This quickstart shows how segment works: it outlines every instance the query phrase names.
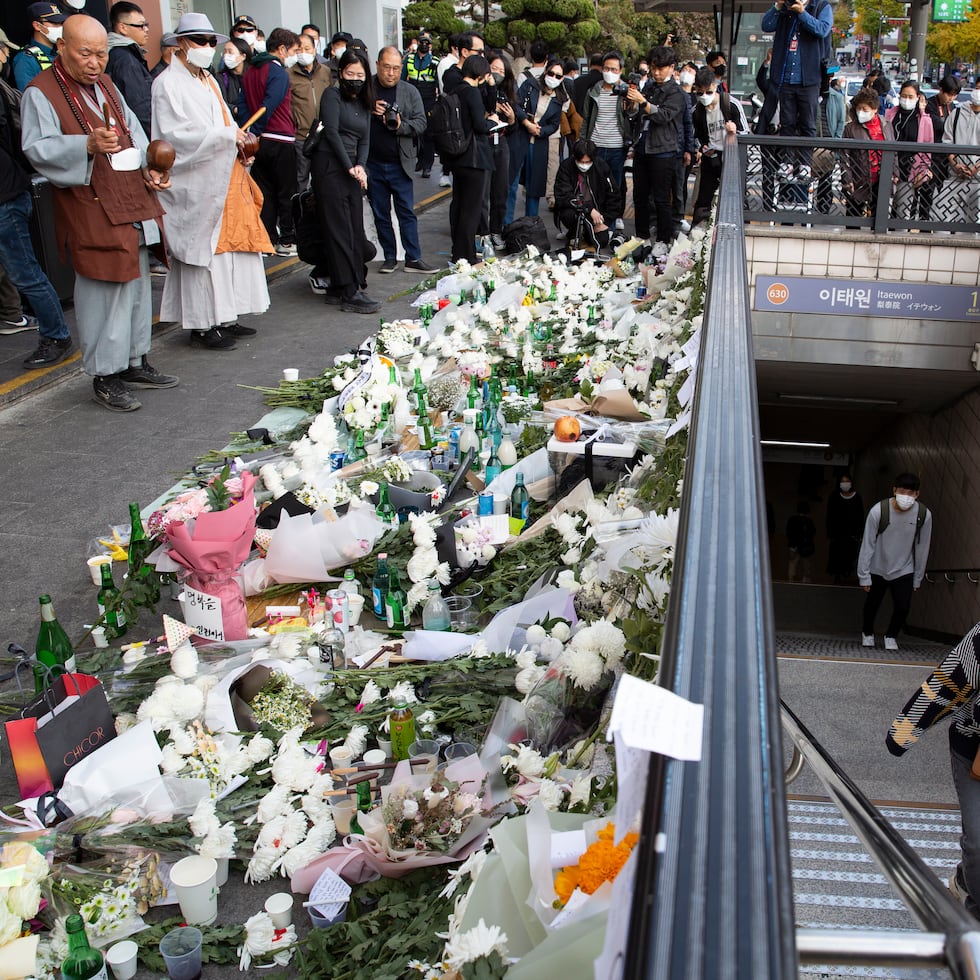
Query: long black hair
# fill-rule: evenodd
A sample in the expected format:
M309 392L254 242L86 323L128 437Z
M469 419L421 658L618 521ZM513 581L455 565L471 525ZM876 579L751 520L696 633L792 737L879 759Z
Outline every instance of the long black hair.
M348 47L340 59L338 66L338 72L341 97L359 101L368 112L374 111L375 99L373 89L371 69L366 56L360 49ZM342 83L342 73L345 68L355 63L360 65L365 73L365 80L359 92L354 96L346 95Z
M564 84L560 84L557 88L552 89L547 86L546 79L549 73L553 68L557 67L561 69L564 77L564 69L561 60L556 58L550 58L547 63L539 79L539 85L541 92L554 96L563 104L568 100L569 96Z

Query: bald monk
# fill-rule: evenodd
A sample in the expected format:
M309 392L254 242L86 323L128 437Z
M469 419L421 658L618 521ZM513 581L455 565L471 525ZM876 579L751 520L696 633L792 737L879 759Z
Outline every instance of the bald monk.
M25 89L21 110L24 152L34 166L53 185L56 230L61 253L67 252L76 272L74 302L84 370L93 378L94 400L109 410L128 413L141 407L131 388L171 388L180 380L161 373L146 361L151 341L151 296L148 249L153 249L161 261L166 261L158 191L169 187L169 174L145 167L146 137L139 122L105 72L108 56L107 32L96 19L77 13L66 20L52 69L37 75Z

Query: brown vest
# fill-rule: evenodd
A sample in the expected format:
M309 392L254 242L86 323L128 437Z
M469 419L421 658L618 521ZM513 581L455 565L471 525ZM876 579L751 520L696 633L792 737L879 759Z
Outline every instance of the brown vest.
M134 222L155 219L162 232L161 218L164 212L156 196L146 188L140 170L122 172L113 170L105 153L94 155L90 184L67 187L52 187L58 243L63 257L66 247L76 271L87 278L111 282L128 282L140 277L138 235ZM36 76L30 83L44 94L57 114L63 134L86 136L96 127L104 127L105 123L83 97L77 83L63 72L60 76L75 97L74 103L66 96L55 73L61 61L57 59L53 68ZM122 99L110 78L103 74L99 81L105 86L122 147L134 146L134 142L122 118ZM82 114L86 127L76 117L73 107Z

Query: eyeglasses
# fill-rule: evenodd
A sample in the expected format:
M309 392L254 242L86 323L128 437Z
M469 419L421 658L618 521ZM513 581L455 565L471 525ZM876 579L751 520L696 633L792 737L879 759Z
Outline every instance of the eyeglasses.
M552 72L547 73L547 77L560 80L563 78L563 74L556 74Z
M183 35L192 43L199 46L205 46L216 47L217 43L217 39L215 36L201 35Z
M140 23L135 23L121 22L122 25L131 28L145 30L149 30L150 26L148 22L145 21Z

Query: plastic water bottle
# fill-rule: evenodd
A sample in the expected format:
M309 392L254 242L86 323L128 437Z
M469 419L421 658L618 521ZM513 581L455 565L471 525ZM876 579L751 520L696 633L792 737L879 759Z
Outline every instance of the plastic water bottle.
M429 596L423 608L422 616L423 630L449 631L451 626L450 613L448 605L442 596L439 584L436 580L431 580L429 584Z
M482 255L484 263L493 263L496 258L495 250L491 235L483 236L482 242L483 246L483 251Z

